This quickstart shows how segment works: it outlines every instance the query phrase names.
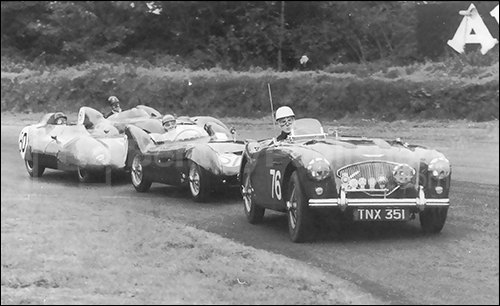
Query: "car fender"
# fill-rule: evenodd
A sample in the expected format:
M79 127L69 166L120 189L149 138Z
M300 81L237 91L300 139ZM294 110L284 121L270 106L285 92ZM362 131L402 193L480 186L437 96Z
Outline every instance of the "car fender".
M159 112L155 109L151 107L144 105L137 105L136 108L141 109L145 111L150 115L148 116L159 118L161 119L162 117L161 113Z
M147 152L148 148L154 145L153 140L147 132L146 132L142 129L132 124L130 124L126 126L125 133L128 137L130 141L136 143L141 153L143 153Z
M186 154L186 158L196 163L203 168L215 175L222 175L224 172L221 162L217 153L207 144L200 143L191 147L191 148L187 149Z

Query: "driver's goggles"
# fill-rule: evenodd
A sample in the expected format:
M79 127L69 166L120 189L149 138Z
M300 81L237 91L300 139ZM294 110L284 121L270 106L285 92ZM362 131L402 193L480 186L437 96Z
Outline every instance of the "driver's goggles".
M164 123L163 122L163 126L167 128L172 127L176 125L176 121L168 121Z
M289 124L293 123L294 119L294 117L288 117L284 118L278 119L278 123L281 125Z

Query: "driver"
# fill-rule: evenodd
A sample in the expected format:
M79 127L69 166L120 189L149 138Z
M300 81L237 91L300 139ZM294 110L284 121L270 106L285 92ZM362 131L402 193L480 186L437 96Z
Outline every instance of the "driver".
M111 109L112 110L103 117L106 118L107 118L112 115L118 113L122 112L122 108L121 110L119 99L115 96L110 96L108 99Z
M67 117L65 114L61 112L56 112L54 116L54 124L59 125L66 125L67 123Z
M167 133L175 130L177 126L176 120L174 116L170 114L166 114L162 119L162 123L164 131Z
M290 107L286 106L283 106L277 109L275 117L276 117L276 121L279 125L281 130L281 134L277 137L276 141L281 141L287 139L287 138L291 131L291 127L292 125L295 121L295 115L293 111Z
M170 141L174 140L177 135L177 124L176 120L174 116L170 114L168 114L162 117L162 124L164 132L165 133L159 134L161 133L151 133L149 134L155 143L161 142Z

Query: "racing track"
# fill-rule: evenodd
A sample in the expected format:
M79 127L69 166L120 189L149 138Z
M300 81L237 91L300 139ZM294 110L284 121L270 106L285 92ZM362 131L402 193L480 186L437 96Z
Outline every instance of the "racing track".
M320 234L314 242L303 244L294 244L289 240L285 215L266 211L263 225L251 225L246 221L240 196L237 191L214 195L210 203L201 204L190 201L188 192L160 184L154 184L147 193L137 193L126 176L116 177L112 185L104 183L80 184L74 174L47 169L41 179L30 179L18 153L17 138L22 126L1 126L1 159L2 191L21 197L53 197L85 204L89 206L98 206L100 198L112 199L114 205L160 218L174 219L254 247L285 255L319 267L329 272L353 282L372 294L393 304L499 304L499 208L498 161L495 172L490 172L478 182L467 182L463 180L478 161L473 160L454 169L454 177L461 180L452 180L451 205L447 221L442 232L435 236L426 236L421 233L418 219L405 223L349 223L324 220ZM468 149L477 151L474 156L484 156L485 152L492 152L498 159L498 143L490 143L490 151L472 146Z

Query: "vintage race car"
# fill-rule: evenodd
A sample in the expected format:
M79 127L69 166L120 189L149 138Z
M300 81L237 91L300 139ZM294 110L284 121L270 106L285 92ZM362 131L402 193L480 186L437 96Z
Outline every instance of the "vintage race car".
M167 139L160 134L150 133L134 125L127 125L126 132L129 139L129 151L136 151L131 168L131 178L134 188L139 192L146 192L154 182L183 187L189 187L193 200L197 202L203 202L208 199L212 190L222 187L239 187L238 175L245 142L235 139L234 129L229 129L219 120L212 117L201 116L197 117L181 117L177 119L177 127L174 135Z
M424 146L407 144L399 140L387 141L382 139L359 137L340 137L335 133L325 133L320 122L316 119L306 118L294 121L290 136L286 141L276 142L275 138L258 141L247 141L245 147L240 170L240 180L244 202L244 209L248 221L253 224L261 222L266 208L281 212L287 212L289 233L292 242L301 242L313 239L317 229L318 214L327 210L354 222L369 221L404 221L413 220L418 213L421 227L426 233L437 233L441 231L445 223L449 206L449 195L451 176L451 164L442 153Z
M110 116L106 119L101 112L90 107L81 107L78 114L78 120L77 124L85 126L92 134L105 134L107 131L115 129L121 134L125 134L125 130L126 126L132 124L144 130L149 133L163 133L163 129L161 120L162 116L158 111L153 108L143 105L139 105L135 107ZM135 152L130 151L130 148L135 149L134 144L126 146L126 158L124 170L130 170L131 163Z
M55 124L55 113L46 113L38 123L24 127L19 134L19 151L30 177L40 177L46 168L57 169L67 171L76 171L81 182L91 182L96 174L114 170L124 168L127 150L127 138L111 125L103 125L89 131L83 124L69 124L59 125Z

